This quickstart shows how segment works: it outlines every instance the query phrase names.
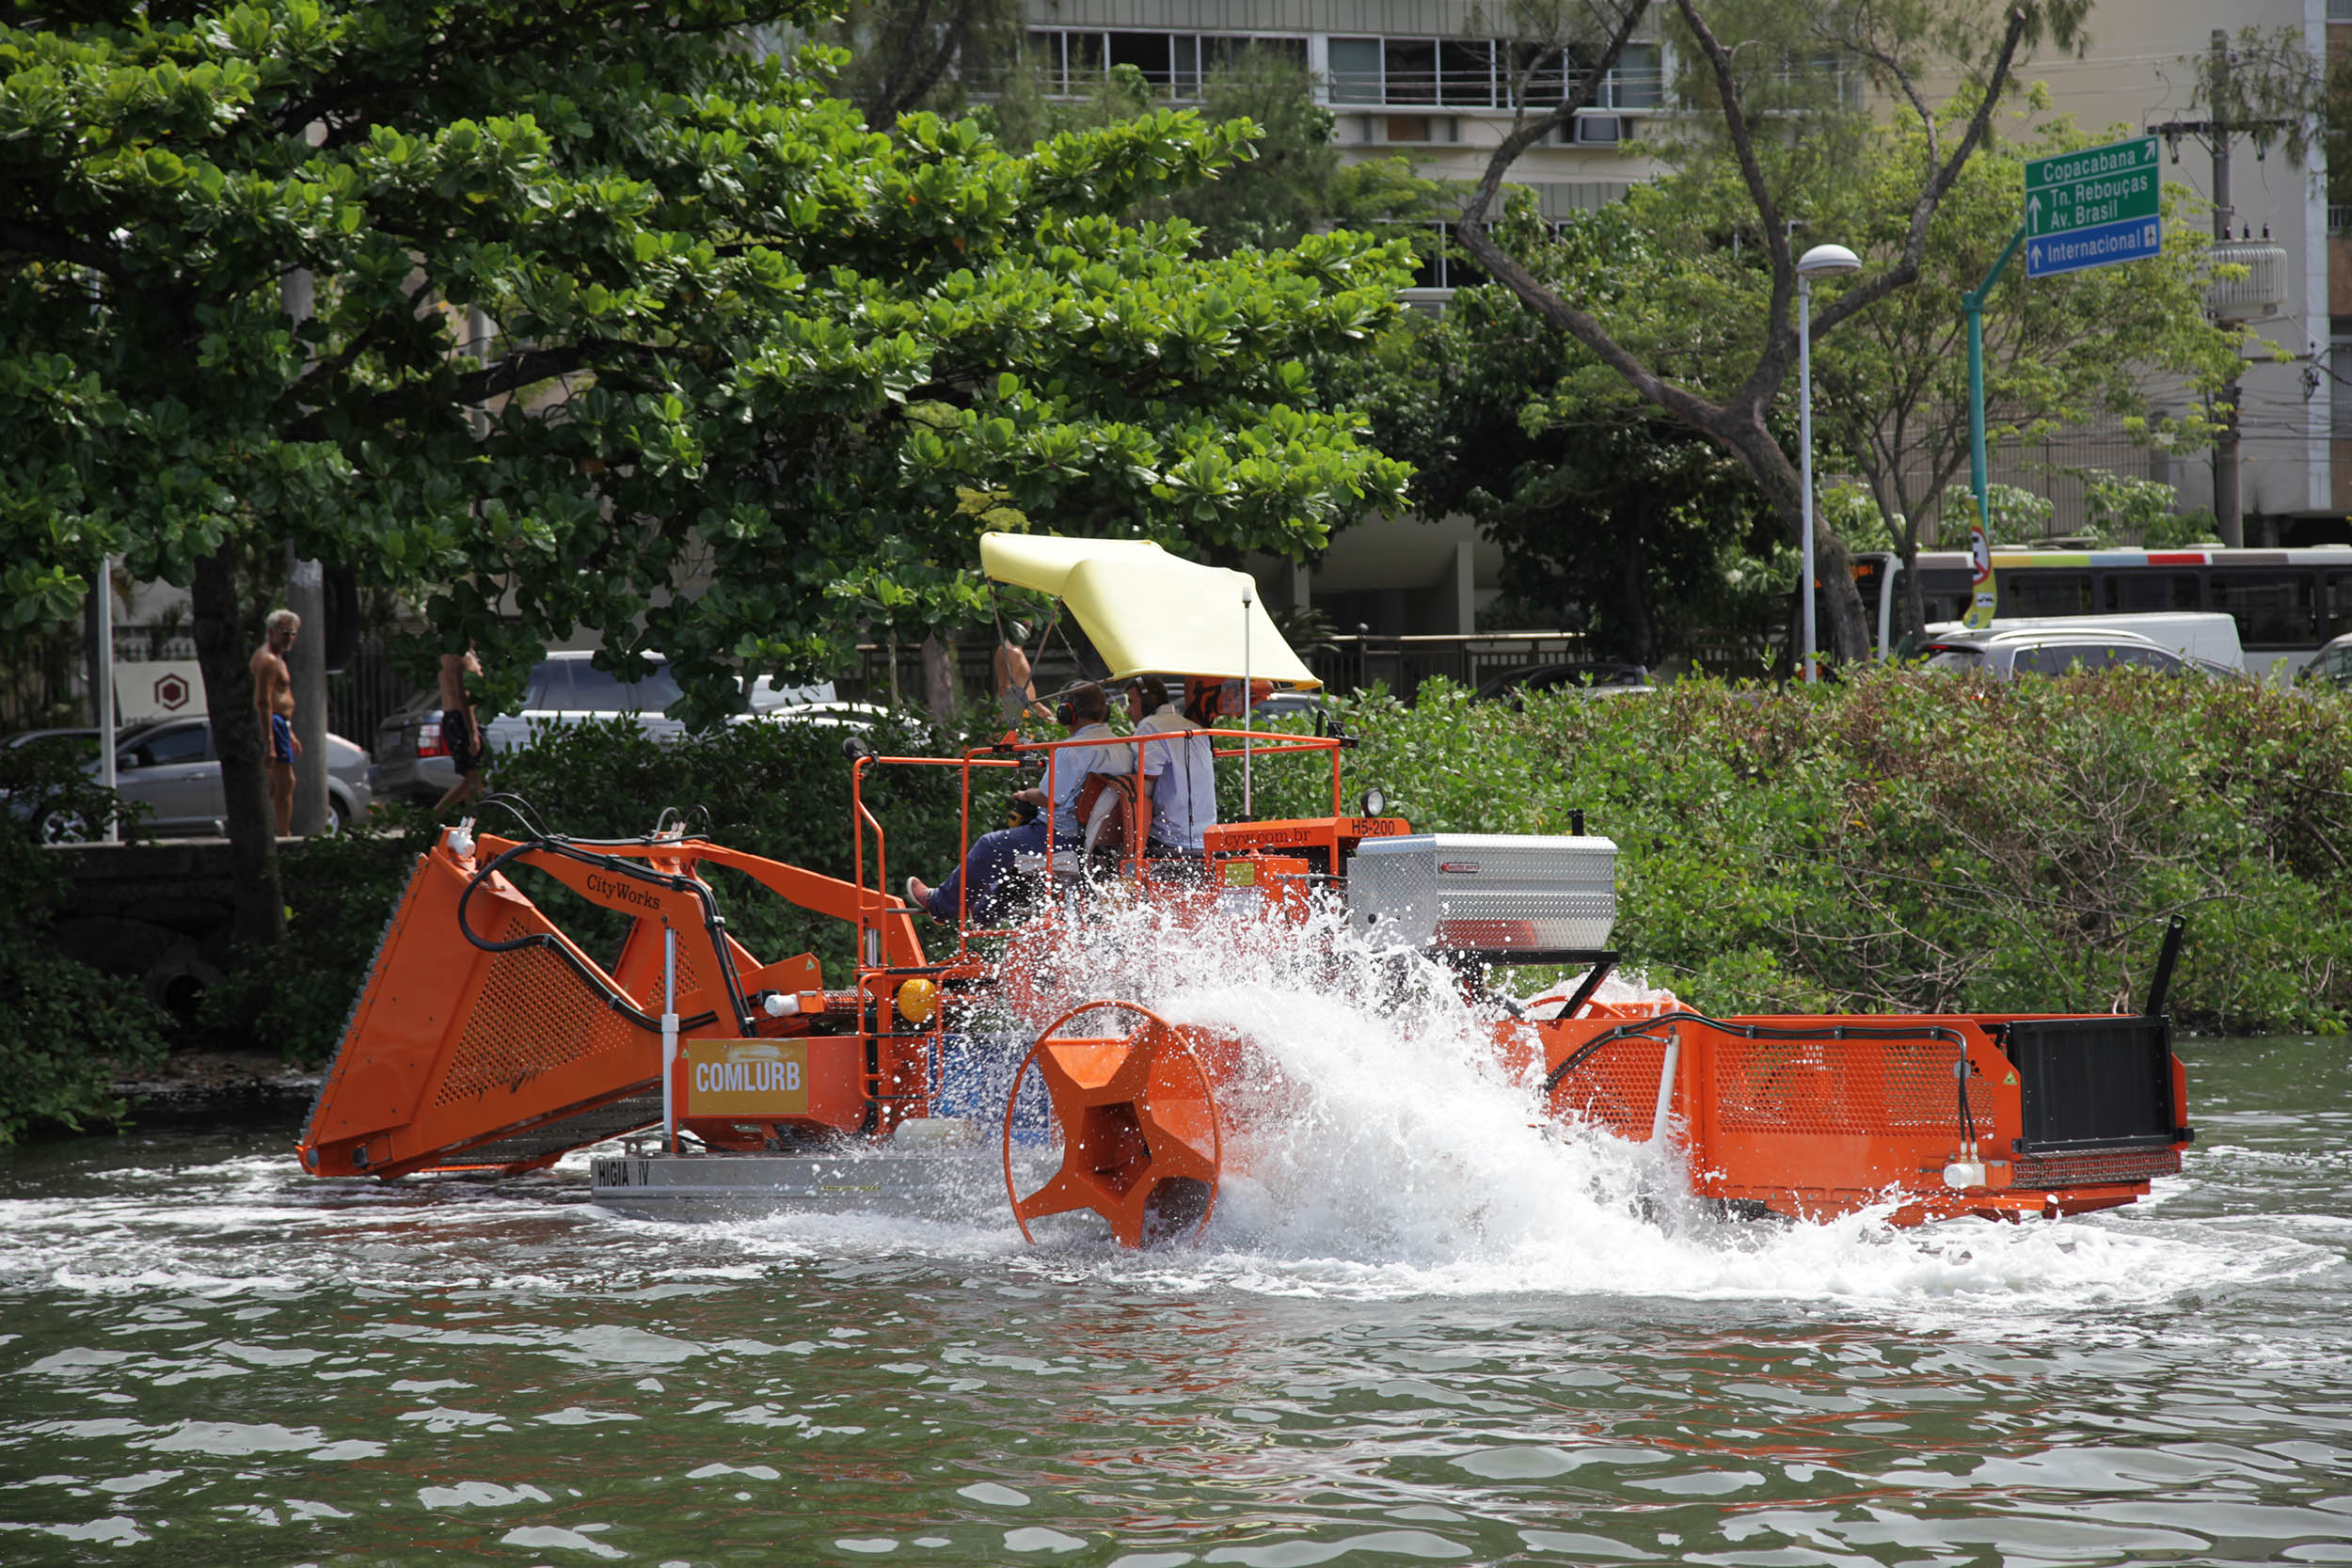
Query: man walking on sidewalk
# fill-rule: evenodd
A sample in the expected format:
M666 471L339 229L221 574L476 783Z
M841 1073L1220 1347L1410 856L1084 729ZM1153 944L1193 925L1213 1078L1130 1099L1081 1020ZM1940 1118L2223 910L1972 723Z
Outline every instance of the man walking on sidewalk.
M474 694L468 685L468 677L479 677L483 673L476 649L470 642L464 655L445 654L440 657L439 689L442 705L442 740L457 774L456 782L435 805L436 814L480 798L483 787L482 765L485 747Z

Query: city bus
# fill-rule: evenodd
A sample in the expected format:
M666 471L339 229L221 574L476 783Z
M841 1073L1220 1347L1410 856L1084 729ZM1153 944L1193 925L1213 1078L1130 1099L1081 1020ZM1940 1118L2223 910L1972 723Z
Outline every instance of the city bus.
M2333 637L2352 632L2352 546L2340 544L2293 548L2094 549L2090 550L1996 548L1994 553L1997 617L2058 617L2185 611L2220 611L2236 622L2247 672L2257 676L2288 681ZM1896 607L1902 592L1899 557L1883 551L1855 554L1855 580L1882 660L1895 653ZM1916 558L1928 624L1963 619L1970 606L1972 582L1970 560L1965 550L1920 550Z

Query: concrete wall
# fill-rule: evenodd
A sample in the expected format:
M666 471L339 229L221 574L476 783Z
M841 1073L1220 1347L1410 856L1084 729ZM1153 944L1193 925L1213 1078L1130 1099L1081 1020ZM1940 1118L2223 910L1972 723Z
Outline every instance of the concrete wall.
M151 844L56 846L45 850L67 864L72 891L56 925L56 942L60 951L142 992L155 1005L186 1016L203 988L217 982L227 963L235 908L226 840L186 840Z

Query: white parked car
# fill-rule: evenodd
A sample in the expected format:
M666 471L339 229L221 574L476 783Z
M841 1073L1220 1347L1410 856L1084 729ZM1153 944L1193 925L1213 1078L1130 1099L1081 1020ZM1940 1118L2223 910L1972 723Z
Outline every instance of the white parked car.
M642 678L632 683L595 668L591 651L551 653L532 670L520 710L494 716L483 725L486 751L495 752L525 745L534 725L565 724L629 718L650 737L672 741L684 736L686 726L664 712L681 694L665 660L655 660ZM456 775L442 729L442 710L437 690L421 694L379 724L371 781L377 795L431 804L456 783ZM736 721L835 705L832 684L783 688L761 676L750 690L752 711Z

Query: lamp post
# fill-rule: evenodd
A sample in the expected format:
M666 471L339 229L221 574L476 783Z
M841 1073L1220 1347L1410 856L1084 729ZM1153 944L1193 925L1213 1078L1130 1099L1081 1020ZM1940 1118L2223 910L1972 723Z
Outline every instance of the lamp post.
M1861 262L1853 251L1832 243L1809 248L1797 261L1800 323L1801 402L1801 459L1804 517L1801 554L1802 647L1804 683L1811 684L1818 680L1815 576L1815 515L1810 367L1810 291L1814 277L1859 270Z
M1243 816L1245 821L1254 821L1254 807L1251 793L1251 741L1249 736L1252 705L1250 645L1251 618L1254 602L1254 578L1246 577L1242 589L1243 672L1241 701L1241 725L1243 733L1244 789Z

